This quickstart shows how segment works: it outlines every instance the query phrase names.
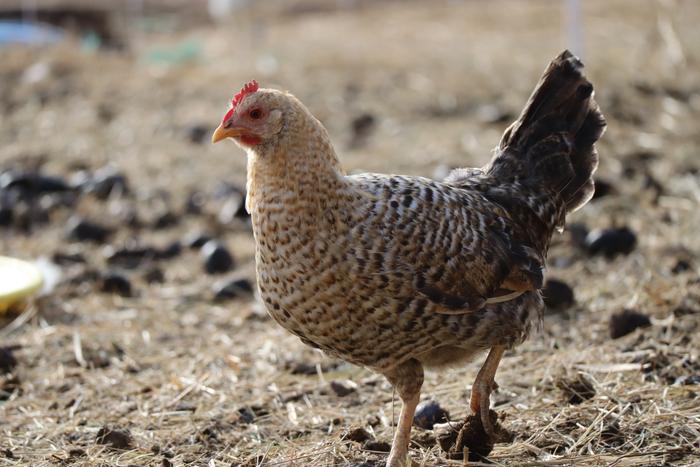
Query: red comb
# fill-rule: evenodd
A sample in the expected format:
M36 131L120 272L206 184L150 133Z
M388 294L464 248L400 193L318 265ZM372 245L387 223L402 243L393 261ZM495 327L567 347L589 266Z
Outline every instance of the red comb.
M242 89L236 94L232 100L232 106L230 110L224 115L223 122L224 122L230 118L235 110L236 106L242 101L244 97L257 91L259 88L257 81L253 80L244 85Z

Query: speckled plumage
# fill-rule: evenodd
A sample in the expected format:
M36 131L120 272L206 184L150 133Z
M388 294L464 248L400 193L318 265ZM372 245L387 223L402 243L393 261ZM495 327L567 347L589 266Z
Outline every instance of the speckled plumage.
M485 379L492 378L503 350L521 342L542 316L543 303L539 293L551 234L564 226L565 215L583 205L593 194L592 174L598 164L594 145L606 125L593 99L592 87L580 72L581 64L567 51L552 61L518 120L506 132L490 163L482 169L457 169L444 181L395 175L367 174L347 176L342 170L325 129L298 100L286 93L261 89L242 100L238 125L257 129L255 135L262 142L248 149L248 205L255 233L257 275L261 298L273 319L306 342L340 358L385 374L398 390L405 404L389 463L396 466L404 463L410 422L422 379L422 367L450 364L469 358L480 350L498 349ZM270 120L263 125L245 121L245 112L252 107L266 109ZM490 391L489 383L482 383L482 391ZM476 410L483 398L471 403Z

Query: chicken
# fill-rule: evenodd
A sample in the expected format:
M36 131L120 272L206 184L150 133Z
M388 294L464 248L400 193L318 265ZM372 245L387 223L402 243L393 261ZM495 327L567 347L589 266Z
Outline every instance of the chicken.
M240 90L213 137L213 143L229 137L246 150L248 159L247 208L251 215L256 245L256 268L260 296L272 318L307 344L345 360L383 374L398 392L403 403L387 465L399 466L407 463L410 431L423 380L424 368L458 364L491 349L472 387L471 410L480 415L487 433L493 437L494 427L489 415L489 398L497 368L504 351L522 342L543 317L543 302L540 295L547 250L554 231L563 229L566 215L583 206L595 192L592 177L599 161L594 145L605 129L605 121L593 97L593 87L581 73L582 63L567 50L552 60L519 118L506 131L489 164L480 169L456 169L443 182L420 177L377 174L345 175L324 126L290 93L261 88L253 81Z

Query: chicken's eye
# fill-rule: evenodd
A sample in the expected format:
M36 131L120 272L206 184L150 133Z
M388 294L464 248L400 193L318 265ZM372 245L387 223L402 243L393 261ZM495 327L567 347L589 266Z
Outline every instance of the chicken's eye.
M257 109L252 109L249 113L250 118L255 119L260 119L262 116L262 112L261 110L256 108Z

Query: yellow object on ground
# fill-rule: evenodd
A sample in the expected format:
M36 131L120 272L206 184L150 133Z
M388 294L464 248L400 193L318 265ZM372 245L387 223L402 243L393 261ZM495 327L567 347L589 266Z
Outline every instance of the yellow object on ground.
M4 313L12 304L19 302L31 295L41 288L43 281L41 273L37 267L28 262L13 258L0 256L0 314Z

